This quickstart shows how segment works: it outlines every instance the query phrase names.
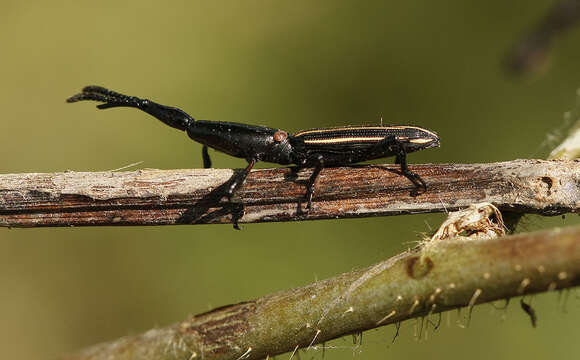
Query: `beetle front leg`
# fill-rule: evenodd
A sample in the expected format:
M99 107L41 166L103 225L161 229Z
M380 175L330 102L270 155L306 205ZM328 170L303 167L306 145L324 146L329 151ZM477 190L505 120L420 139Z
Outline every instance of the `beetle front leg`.
M239 175L235 175L235 177L228 187L226 195L231 203L232 199L235 194L244 183L247 177L257 161L257 159L248 159L248 165ZM237 230L241 230L238 223L237 218L234 218L233 228ZM205 164L205 158L204 161Z
M316 154L308 159L307 162L310 165L314 165L314 170L308 181L307 186L307 191L306 195L307 203L307 209L310 210L312 203L312 199L315 191L315 187L316 181L321 171L324 166L324 159L322 155Z
M256 159L248 159L248 165L240 174L235 176L235 177L228 188L226 194L230 202L235 194L244 183L247 177L257 161Z

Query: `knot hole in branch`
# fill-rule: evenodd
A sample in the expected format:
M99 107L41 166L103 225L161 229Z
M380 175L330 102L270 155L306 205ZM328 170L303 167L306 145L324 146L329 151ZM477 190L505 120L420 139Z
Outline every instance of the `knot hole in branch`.
M408 259L406 265L407 275L414 279L419 279L427 275L433 269L434 265L433 261L428 257L422 257L416 256Z
M541 184L540 182L541 190L542 190L547 194L545 195L550 196L551 194L551 189L553 185L553 180L552 178L547 176L544 176L540 178Z

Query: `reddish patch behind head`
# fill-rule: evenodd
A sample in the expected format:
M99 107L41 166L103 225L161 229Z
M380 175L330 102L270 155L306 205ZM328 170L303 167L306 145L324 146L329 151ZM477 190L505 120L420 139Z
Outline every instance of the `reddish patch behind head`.
M273 136L274 141L275 141L279 143L287 139L288 135L285 131L282 130L278 130Z

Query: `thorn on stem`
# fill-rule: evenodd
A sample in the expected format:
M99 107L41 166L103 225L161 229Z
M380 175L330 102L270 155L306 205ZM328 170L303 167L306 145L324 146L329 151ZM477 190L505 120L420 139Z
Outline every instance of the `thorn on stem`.
M523 311L530 317L531 323L533 328L535 328L537 323L537 317L534 309L532 308L531 303L525 303L523 298L521 299L520 300L520 304Z

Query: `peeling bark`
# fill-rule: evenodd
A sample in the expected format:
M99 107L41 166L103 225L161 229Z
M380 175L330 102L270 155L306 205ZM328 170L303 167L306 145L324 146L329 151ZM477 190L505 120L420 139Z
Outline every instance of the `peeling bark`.
M452 211L480 202L491 202L503 211L552 215L578 211L580 206L580 161L515 160L508 162L484 164L431 164L410 166L428 185L428 191L415 197L409 195L414 186L399 172L397 165L374 165L323 169L318 180L312 209L306 212L304 199L305 185L312 169L297 171L289 168L254 170L232 203L223 197L224 190L235 171L228 169L156 170L151 169L128 172L74 172L35 174L12 174L0 175L0 226L11 227L117 225L157 225L231 223L236 219L241 223L361 217Z

